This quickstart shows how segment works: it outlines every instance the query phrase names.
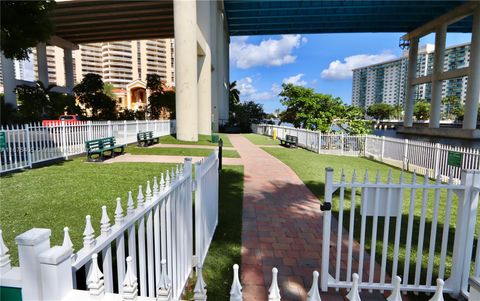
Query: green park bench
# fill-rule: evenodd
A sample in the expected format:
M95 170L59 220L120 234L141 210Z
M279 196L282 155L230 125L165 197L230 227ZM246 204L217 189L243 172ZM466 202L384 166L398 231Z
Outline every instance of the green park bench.
M89 140L85 142L86 151L87 153L87 158L88 162L103 161L107 157L113 157L118 154L123 154L125 145L116 145L116 141L114 137L107 137L93 140ZM96 158L92 157L97 154Z
M285 139L279 139L281 143L281 145L289 146L290 147L292 146L297 147L298 143L298 137L296 136L287 135L286 134Z
M139 147L143 146L145 147L159 142L159 140L160 136L153 136L153 131L144 131L146 132L141 132L137 133L137 144Z

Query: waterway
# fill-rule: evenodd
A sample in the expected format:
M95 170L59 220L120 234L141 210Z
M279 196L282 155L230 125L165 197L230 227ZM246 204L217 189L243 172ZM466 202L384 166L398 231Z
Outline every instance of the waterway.
M467 147L471 148L480 149L480 139L474 140L470 140L451 138L424 136L405 134L398 133L393 128L388 130L374 130L374 134L378 136L383 136L395 138L407 139L411 140L424 141L428 142L445 144L454 146Z

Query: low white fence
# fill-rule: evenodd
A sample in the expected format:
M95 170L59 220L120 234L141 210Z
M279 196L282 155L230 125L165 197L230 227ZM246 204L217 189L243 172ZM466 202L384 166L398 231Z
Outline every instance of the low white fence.
M213 236L218 218L215 206L218 202L218 156L216 151L204 161L195 165L197 170L194 184L191 159L187 158L184 163L171 170L161 174L159 180L155 177L144 186L140 185L136 199L136 206L130 190L126 204L118 197L113 216L109 215L106 207L102 206L99 236L95 235L95 231L90 216L86 216L86 224L83 234L83 247L77 252L73 254L73 245L70 239L68 228L64 228L64 238L63 245L50 248L50 240L51 230L34 228L16 237L19 254L19 268L11 267L8 252L0 233L0 284L4 287L21 288L22 300L85 300L92 297L98 300L133 300L139 295L141 300L179 300L199 257L204 259ZM202 241L201 253L194 256L194 241ZM86 285L77 281L85 274L87 291L74 289ZM193 211L193 191L201 191L195 194L195 218Z
M449 177L453 177L455 183L459 183L462 169L480 169L480 149L476 149L461 147L457 147L435 143L416 141L405 139L389 138L370 135L354 136L339 134L324 134L320 132L289 127L262 124L252 126L254 133L270 136L276 131L276 136L280 139L284 139L286 135L298 136L298 146L318 153L325 154L352 156L364 156L410 171L415 171L420 174L425 175L425 174L434 179L441 175L442 181L448 181ZM457 152L461 154L461 162L460 167L452 166L447 164L449 152Z
M351 275L353 271L359 275L359 287L364 289L387 290L393 289L387 278L391 275L403 274L403 283L399 286L402 291L433 292L437 289L434 278L446 279L444 291L451 294L468 296L468 280L470 276L480 277L480 245L477 239L476 252L472 246L479 236L477 218L480 187L480 170L463 170L461 177L461 184L454 184L452 178L446 183L442 183L439 176L433 184L426 174L421 182L413 175L411 183L405 181L402 173L399 179L394 181L390 172L385 183L381 181L381 175L377 172L374 183L370 182L367 170L362 180L358 179L354 171L351 181L345 180L345 175L341 174L339 183L333 181L333 169L327 167L326 171L323 222L321 286L325 292L328 288L349 288L352 284ZM333 223L331 215L332 205L338 212L338 219ZM355 241L354 233L359 233L360 238L359 243ZM371 250L367 252L367 241ZM346 262L346 269L341 268ZM403 264L399 263L403 256ZM421 208L421 213L415 212ZM476 258L473 264L471 258Z
M155 136L163 136L172 134L176 132L175 124L175 120L146 120L144 121L89 121L71 122L65 121L60 123L43 126L39 123L0 127L0 133L5 136L5 147L0 150L0 173L11 171L24 168L31 168L33 164L56 159L77 155L85 152L85 141L95 139L106 137L115 137L118 144L126 144L136 142L137 138L137 133L143 131L153 131Z

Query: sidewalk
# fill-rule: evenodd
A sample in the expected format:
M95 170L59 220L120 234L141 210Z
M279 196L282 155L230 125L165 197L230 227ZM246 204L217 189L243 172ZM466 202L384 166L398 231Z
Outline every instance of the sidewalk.
M244 161L244 191L243 206L241 279L245 300L267 300L269 286L271 282L271 271L273 267L277 267L279 271L278 281L281 292L282 300L306 300L306 295L311 285L313 270L320 271L321 264L322 216L320 209L320 202L289 167L257 146L241 135L229 135L230 140ZM336 292L322 294L322 300L344 300L342 296ZM362 300L386 300L377 294L368 297L362 294ZM332 248L330 255L332 261L335 255ZM332 217L332 226L336 226L336 220ZM336 242L336 236L332 235L331 239Z

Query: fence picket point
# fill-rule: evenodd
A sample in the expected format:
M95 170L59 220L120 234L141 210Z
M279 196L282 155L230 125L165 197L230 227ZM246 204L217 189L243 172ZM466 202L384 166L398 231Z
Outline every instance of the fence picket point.
M437 278L437 287L435 293L429 301L444 301L443 294L444 281L443 280L439 278L438 280Z
M132 191L129 191L128 193L127 210L127 215L129 215L133 214L135 210L134 203L132 195Z
M117 197L116 202L116 208L114 214L115 214L114 217L115 223L116 225L120 225L123 221L123 211L121 203L121 198L119 197Z
M359 275L356 273L355 272L352 276L352 287L350 291L346 296L347 299L351 301L361 301L359 293Z
M387 301L402 301L400 287L402 279L398 276L394 276L392 280L392 284L393 288L391 293L389 297L388 296Z
M278 274L278 270L275 266L273 269L272 267L272 281L270 287L268 291L269 292L268 297L268 301L280 301L281 299L280 291L279 289L277 276Z
M126 273L123 281L122 296L123 300L136 300L138 295L138 280L134 273L132 265L132 259L129 255L126 259Z
M103 235L107 235L109 234L111 229L110 222L106 208L105 204L104 206L100 207L102 208L102 214L100 224L101 222L101 234Z
M142 185L139 185L137 199L137 208L142 208L144 204L144 196L142 190Z
M92 257L92 261L87 277L87 286L89 290L90 296L101 299L104 296L105 292L104 282L103 278L103 274L100 270L98 264L97 254L93 254Z
M230 292L230 301L243 301L242 286L239 279L239 268L238 264L234 264L233 267L233 274L234 272L233 280Z
M84 238L83 239L84 247L86 248L90 248L94 246L96 242L94 235L94 231L93 227L91 223L91 217L92 216L88 215L86 217L86 225L85 229L83 233Z
M196 283L194 289L194 300L197 301L202 301L207 300L207 293L206 284L203 278L202 270L202 266L198 265L196 271L197 269L197 276Z
M307 295L307 301L321 301L321 299L318 286L318 281L319 275L318 271L314 271L313 274L313 276L312 285Z

